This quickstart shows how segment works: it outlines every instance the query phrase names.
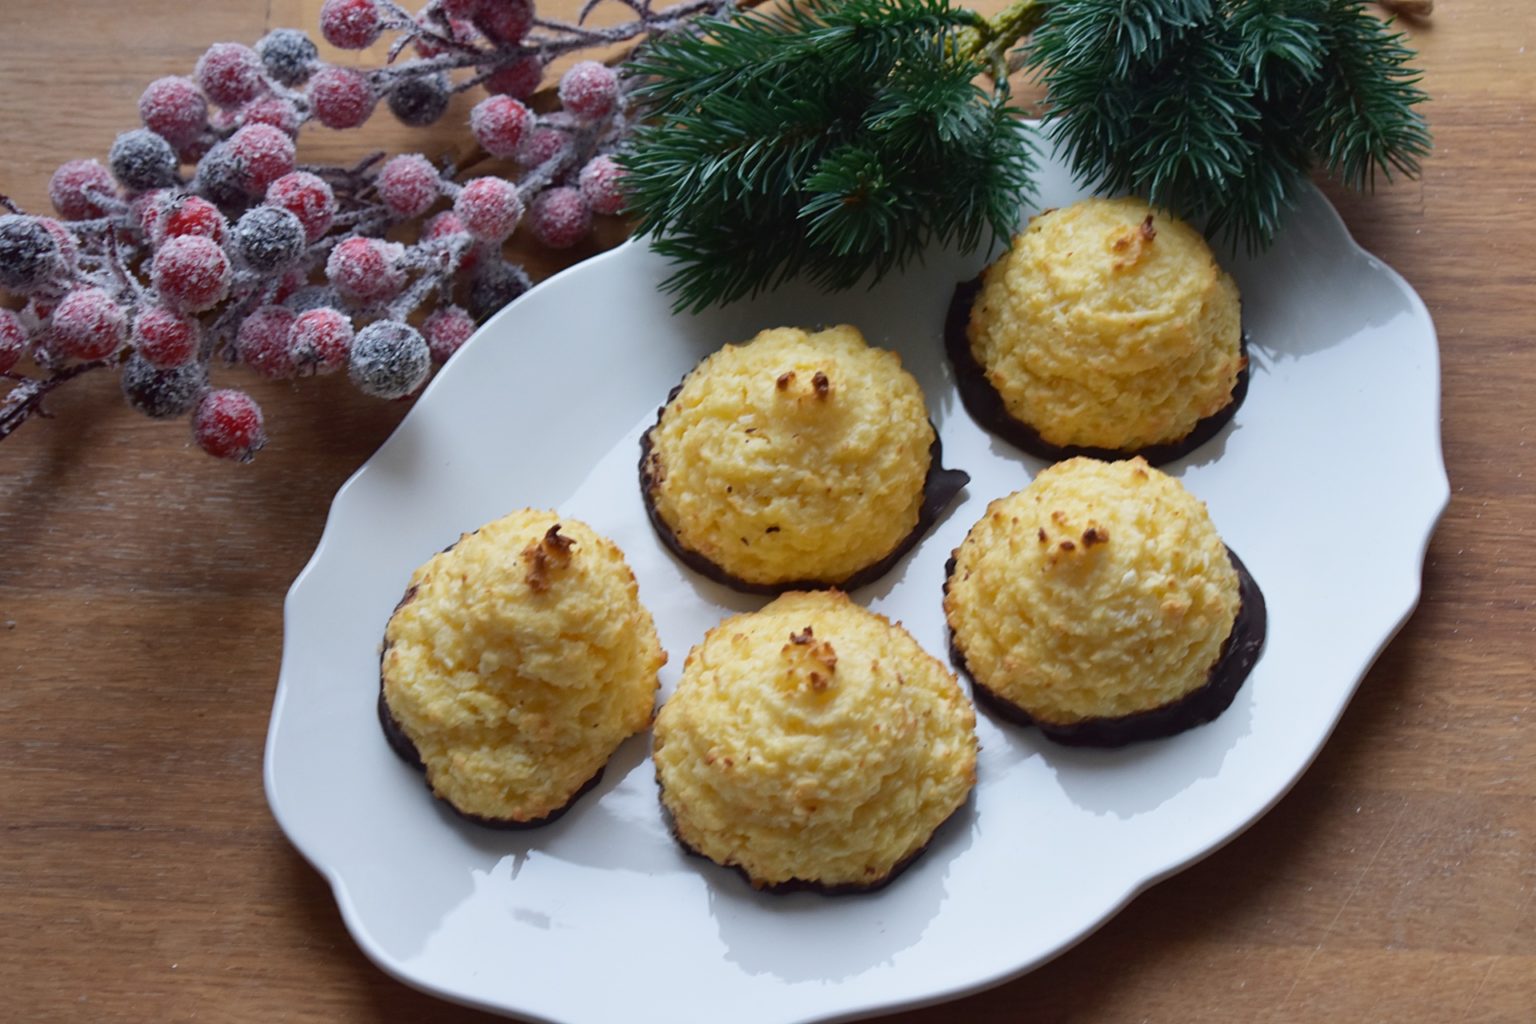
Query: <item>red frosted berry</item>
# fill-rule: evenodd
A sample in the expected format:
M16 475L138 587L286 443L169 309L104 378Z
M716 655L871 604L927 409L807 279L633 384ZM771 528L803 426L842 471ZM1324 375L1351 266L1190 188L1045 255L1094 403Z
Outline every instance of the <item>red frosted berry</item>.
M382 30L382 22L378 8L373 0L325 0L320 13L321 32L327 41L341 49L356 50L365 49L377 40Z
M590 232L592 211L579 189L565 187L548 188L537 196L530 211L530 226L536 238L548 247L558 249L571 247L581 241Z
M426 158L416 153L393 157L385 163L375 181L381 200L393 216L400 219L414 218L425 212L440 196L440 175Z
M534 15L533 0L481 0L473 17L474 24L492 41L503 43L513 43L522 39L532 26Z
M222 247L229 234L228 222L218 208L206 200L196 196L179 196L171 199L163 204L151 227L151 238L157 244L163 243L165 239L183 236L200 236L209 238Z
M436 310L424 322L423 329L430 352L434 361L443 362L450 358L472 335L476 328L475 322L466 311L457 306L446 306Z
M230 264L222 248L211 239L200 235L168 237L156 253L152 265L152 278L163 302L180 312L193 313L208 310L223 300L228 293L231 276Z
M195 71L196 81L208 98L221 107L236 108L250 101L266 89L261 60L255 51L244 45L233 43L217 43L210 47L198 60Z
M178 314L159 306L146 306L140 310L133 323L132 342L135 349L151 366L163 369L181 365L191 360L197 351L201 338L200 324L195 318Z
M308 275L303 267L296 267L282 274L278 281L272 301L281 304L308 284Z
M291 359L298 375L326 374L336 371L347 364L354 333L351 321L347 316L334 308L322 307L301 313L291 325L288 340Z
M295 150L293 139L279 129L265 124L251 124L239 129L229 140L230 151L242 167L243 186L252 195L262 195L272 182L294 170Z
M618 77L612 69L596 61L586 60L577 63L565 72L558 85L558 93L562 106L573 115L585 121L598 121L612 114L618 99Z
M477 32L469 20L455 15L449 15L446 29L441 20L425 20L426 8L417 14L417 21L435 34L459 43L468 44L476 38ZM419 56L429 58L448 52L450 48L426 37L418 37L413 44Z
M333 221L337 208L333 191L328 183L312 173L299 171L284 175L269 186L265 197L268 204L284 208L296 215L305 228L306 242L313 243L325 235Z
M292 103L280 96L268 95L257 99L241 108L237 115L241 125L268 125L291 137L297 134L300 126L299 115Z
M37 221L54 238L60 257L68 269L75 268L79 252L79 248L75 238L65 226L55 219L44 217L38 217Z
M266 443L261 409L247 393L229 389L210 391L200 400L193 414L192 424L194 441L207 453L219 458L248 462Z
M96 160L74 160L61 165L52 175L49 185L49 197L56 211L66 220L82 220L102 217L107 213L105 203L117 197L116 184L110 172Z
M499 158L512 158L517 152L526 130L533 120L533 114L525 104L509 96L498 95L485 98L473 108L470 115L470 125L475 138L488 153Z
M569 136L562 130L545 126L537 126L525 134L515 158L518 162L526 167L537 167L566 153L569 147Z
M127 338L127 313L103 289L86 288L70 292L59 304L50 318L50 347L55 354L73 359L90 360L105 358L120 348Z
M241 361L269 379L284 379L294 375L295 367L289 344L289 332L296 318L294 312L282 306L268 305L257 309L247 316L238 329L236 340L236 350Z
M580 172L578 182L581 193L595 213L606 215L616 215L623 212L625 197L623 186L624 170L610 156L598 156L589 161Z
M25 354L29 344L28 332L20 317L10 309L0 308L0 374L10 372Z
M462 234L468 242L468 233L461 218L453 210L445 210L431 218L426 224L421 235L423 240L446 240ZM466 244L458 261L457 270L461 272L469 272L477 265L479 257L478 247L472 244Z
M493 94L509 95L517 99L525 100L532 96L538 89L543 77L543 63L537 56L527 55L494 71L483 83L486 90Z
M162 77L150 84L141 95L138 110L145 126L162 137L174 147L181 148L195 141L208 124L208 102L195 82L185 77Z
M508 237L516 227L523 211L523 205L519 191L513 183L497 177L481 177L472 180L464 185L455 201L454 208L471 236L480 241L499 242Z
M352 237L344 240L333 249L328 259L326 269L328 280L344 297L355 302L376 302L385 300L397 294L405 284L405 274L400 265L405 250L398 244L367 237Z
M441 0L441 8L448 17L458 19L472 19L480 10L485 0Z
M376 102L376 93L366 77L361 73L349 68L331 66L323 68L312 76L309 85L309 97L314 116L325 126L335 129L349 129L361 126L371 115Z

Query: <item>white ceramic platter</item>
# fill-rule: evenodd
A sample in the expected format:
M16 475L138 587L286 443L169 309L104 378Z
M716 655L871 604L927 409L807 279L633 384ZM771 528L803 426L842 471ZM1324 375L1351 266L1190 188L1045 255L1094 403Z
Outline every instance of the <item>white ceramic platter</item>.
M657 286L668 267L642 245L628 245L555 277L498 314L440 374L393 436L338 494L318 550L289 593L281 673L266 752L266 791L281 828L331 884L347 926L367 955L396 978L445 998L501 1013L570 1024L716 1022L784 1024L852 1017L956 996L1020 974L1075 944L1145 888L1222 845L1274 804L1316 755L1369 665L1416 604L1425 544L1449 496L1439 445L1437 337L1423 303L1393 271L1354 245L1326 200L1309 190L1276 246L1261 257L1228 260L1243 292L1254 374L1247 402L1220 436L1169 469L1209 505L1215 524L1262 584L1271 614L1268 647L1231 708L1211 726L1119 751L1069 750L981 714L978 791L918 862L890 888L869 896L765 895L674 846L659 813L645 736L623 745L601 784L555 825L523 834L482 830L449 814L384 743L375 715L379 636L414 567L467 531L518 506L552 507L586 520L625 549L671 658L661 681L669 694L688 648L726 613L761 606L684 570L654 538L637 492L638 437L671 387L706 352L770 326L855 323L873 343L896 349L924 387L950 465L969 470L973 481L935 531L885 579L854 594L858 601L903 622L931 653L947 650L940 603L944 561L989 500L1023 486L1042 465L978 429L958 403L941 350L941 324L953 283L974 275L985 258L935 254L926 266L867 291L827 296L796 287L698 317L674 316ZM1040 205L1061 206L1081 194L1058 163L1041 173Z

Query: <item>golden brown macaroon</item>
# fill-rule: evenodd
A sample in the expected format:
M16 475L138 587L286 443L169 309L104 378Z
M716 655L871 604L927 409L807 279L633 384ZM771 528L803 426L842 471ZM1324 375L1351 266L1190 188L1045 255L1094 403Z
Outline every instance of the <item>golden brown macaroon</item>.
M1070 743L1107 746L1174 733L1212 719L1228 706L1262 649L1265 624L1264 600L1241 562L1223 545L1204 506L1176 480L1136 459L1112 463L1078 457L1045 469L1027 488L992 502L953 555L945 590L944 606L956 664L972 678L977 696L1008 717L1037 725L1051 738Z
M423 768L431 791L464 816L493 826L528 827L554 819L599 778L605 763L624 739L646 728L652 716L659 671L665 660L651 617L639 601L637 584L619 548L582 522L547 511L521 510L483 526L418 568L387 626L381 664L381 720L392 745L406 760Z
M934 831L963 804L974 784L977 749L974 713L954 675L899 626L856 605L840 591L786 593L758 612L734 616L716 627L689 653L678 688L656 717L653 754L663 801L681 845L720 864L738 869L756 888L861 891L885 885L926 847Z
M1134 197L1117 199L1093 198L1037 215L979 281L958 289L946 328L946 343L963 401L980 424L1031 453L1053 460L1080 454L1109 459L1141 454L1156 465L1184 455L1215 434L1231 418L1247 389L1239 291L1195 229Z
M642 441L641 486L651 519L663 541L693 569L743 591L769 593L826 586L855 587L882 575L929 527L968 478L962 471L940 469L940 442L929 420L921 389L895 353L869 346L855 327L839 326L813 333L795 328L766 330L744 345L727 345L701 362L675 390Z

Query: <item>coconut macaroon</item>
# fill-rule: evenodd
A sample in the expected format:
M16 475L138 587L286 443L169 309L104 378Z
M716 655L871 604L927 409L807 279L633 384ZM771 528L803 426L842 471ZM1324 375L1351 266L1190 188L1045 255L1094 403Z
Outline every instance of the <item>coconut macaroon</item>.
M940 469L940 446L918 384L893 352L870 347L855 327L839 326L812 333L796 328L768 329L743 345L728 345L706 358L682 380L642 440L641 485L648 511L661 538L686 564L709 577L744 591L770 593L826 586L852 588L880 576L927 530L968 478L962 471Z
M1213 718L1228 706L1263 648L1265 603L1251 576L1220 539L1204 506L1178 482L1139 459L1112 463L1076 457L1043 470L1027 488L992 502L953 555L943 601L956 664L972 678L978 698L1011 719L1037 725L1050 738L1070 743L1107 746L1174 733Z
M619 548L580 521L547 511L521 510L483 526L418 568L387 626L381 664L380 718L393 747L409 762L424 768L431 791L467 818L502 827L527 827L551 821L596 781L620 742L649 725L664 656L649 612L639 603L637 583Z
M738 869L756 888L861 891L885 885L925 848L935 830L963 804L974 784L977 750L974 713L955 677L897 624L859 607L840 591L786 593L758 612L734 616L714 628L688 655L678 687L656 718L653 754L661 796L681 845L720 864Z
M1198 231L1136 198L1093 198L1037 215L979 281L958 288L946 328L946 344L964 403L981 425L1031 453L1053 460L1080 454L1109 459L1141 454L1155 465L1184 455L1215 434L1232 417L1247 388L1239 292Z

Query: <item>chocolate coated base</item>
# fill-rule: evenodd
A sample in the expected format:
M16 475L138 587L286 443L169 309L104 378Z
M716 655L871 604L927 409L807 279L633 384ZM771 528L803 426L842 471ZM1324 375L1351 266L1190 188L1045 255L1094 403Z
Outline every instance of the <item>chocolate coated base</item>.
M1213 720L1229 707L1262 652L1267 631L1267 611L1263 594L1244 564L1230 548L1226 550L1239 579L1240 606L1232 628L1202 686L1169 704L1124 716L1089 718L1065 725L1036 718L1019 705L1010 702L975 679L951 629L950 651L952 663L971 681L977 704L1003 719L1022 725L1036 727L1048 738L1064 745L1114 748L1138 741L1170 736ZM956 564L951 557L946 566L946 594Z
M1246 396L1249 380L1246 333L1241 339L1239 348L1244 362L1236 380L1230 401L1215 413L1197 422L1189 434L1177 441L1128 450L1081 446L1059 446L1045 440L1035 428L1013 416L972 353L967 332L972 307L981 287L980 277L956 285L945 321L945 349L955 373L957 389L966 408L979 425L1028 453L1053 463L1081 455L1110 462L1140 456L1152 465L1159 466L1188 454L1213 437L1230 421Z
M653 427L642 435L640 445L639 476L643 500L648 517L664 545L687 566L707 578L744 593L774 595L796 590L838 589L851 590L874 581L891 569L932 527L956 495L969 481L969 474L962 470L941 467L942 447L937 428L929 451L930 463L924 482L923 497L916 526L892 551L878 561L840 580L798 580L770 584L756 583L739 578L700 553L684 545L656 508L653 491L658 481L655 474L652 443ZM668 394L667 405L674 399L682 387L680 383ZM666 405L658 410L657 427Z

